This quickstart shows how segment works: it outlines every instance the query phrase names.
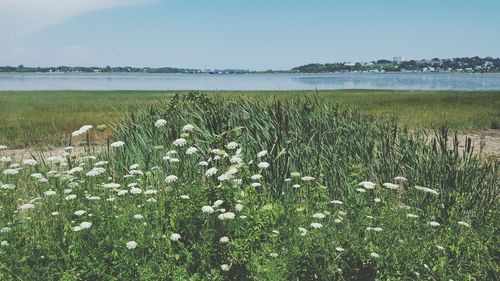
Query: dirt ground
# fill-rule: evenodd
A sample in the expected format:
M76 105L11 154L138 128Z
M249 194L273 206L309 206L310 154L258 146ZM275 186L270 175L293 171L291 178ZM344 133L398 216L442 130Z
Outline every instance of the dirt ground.
M459 146L460 148L464 148L466 137L471 138L474 147L474 151L477 153L480 149L481 141L484 142L483 152L484 154L500 156L500 129L490 129L473 132L463 133L458 134ZM61 156L64 152L64 147L41 151L26 149L17 149L0 151L0 155L9 156L16 161L20 161L25 159L32 158L32 154L38 158L41 154L45 158L52 156ZM77 154L82 154L85 152L84 147L80 146L74 148L73 152ZM107 149L103 146L94 146L93 149L97 150ZM451 136L449 140L450 147L453 140Z
M474 147L474 151L478 152L480 148L481 143L482 139L484 143L483 153L491 155L495 155L500 156L500 129L490 129L474 132L462 133L458 135L459 147L464 149L464 145L466 137L472 138L471 139ZM450 138L449 142L452 143L452 138Z

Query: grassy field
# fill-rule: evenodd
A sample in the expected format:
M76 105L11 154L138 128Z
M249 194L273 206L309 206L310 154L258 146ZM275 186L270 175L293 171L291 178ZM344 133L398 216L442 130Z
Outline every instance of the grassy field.
M500 163L498 158L482 158L468 150L460 151L456 143L448 146L446 129L439 133L429 145L428 136L419 131L406 131L389 120L373 120L331 99L319 97L289 97L279 100L267 97L232 100L189 93L153 107L139 109L117 127L112 136L111 149L97 152L90 149L83 155L70 152L45 159L26 159L19 163L0 154L0 280L186 280L199 281L252 280L364 280L499 280L498 256Z
M156 103L160 100L166 100L172 97L175 92L163 91L47 91L9 92L0 92L0 144L5 144L10 147L59 146L66 144L69 139L70 133L85 124L111 124L117 121L139 105ZM285 99L299 95L318 95L339 103L351 105L359 108L363 114L376 116L393 115L399 118L400 124L412 128L437 128L446 124L451 128L464 130L500 127L500 92L462 92L444 91L434 92L367 90L339 90L335 91L277 91L243 92L232 91L215 93L210 91L209 94L219 94L229 98L267 96L275 96L280 99Z

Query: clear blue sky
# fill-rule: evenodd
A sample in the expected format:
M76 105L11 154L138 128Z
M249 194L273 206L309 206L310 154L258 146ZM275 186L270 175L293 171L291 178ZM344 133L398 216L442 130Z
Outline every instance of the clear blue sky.
M500 56L500 0L270 0L0 0L0 54L0 65L97 65L168 66L202 68L206 65L209 68L282 69L313 62L364 61L401 56L407 59L441 57L474 56Z

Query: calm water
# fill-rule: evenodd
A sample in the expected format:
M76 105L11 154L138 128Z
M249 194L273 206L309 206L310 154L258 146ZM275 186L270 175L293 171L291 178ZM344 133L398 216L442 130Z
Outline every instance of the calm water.
M0 90L63 90L67 89L76 90L301 90L324 89L395 89L430 90L500 90L500 74L453 74L431 73L387 73L383 74L369 73L321 74L256 74L234 75L186 74L155 74L123 73L106 74L102 73L83 74L79 73L65 74L34 73L20 74L0 73Z

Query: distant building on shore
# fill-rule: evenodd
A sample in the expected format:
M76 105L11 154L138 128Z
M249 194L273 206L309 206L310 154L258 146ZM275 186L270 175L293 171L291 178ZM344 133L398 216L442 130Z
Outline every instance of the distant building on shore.
M395 56L393 59L393 63L397 64L401 64L403 61L403 57L401 56Z

